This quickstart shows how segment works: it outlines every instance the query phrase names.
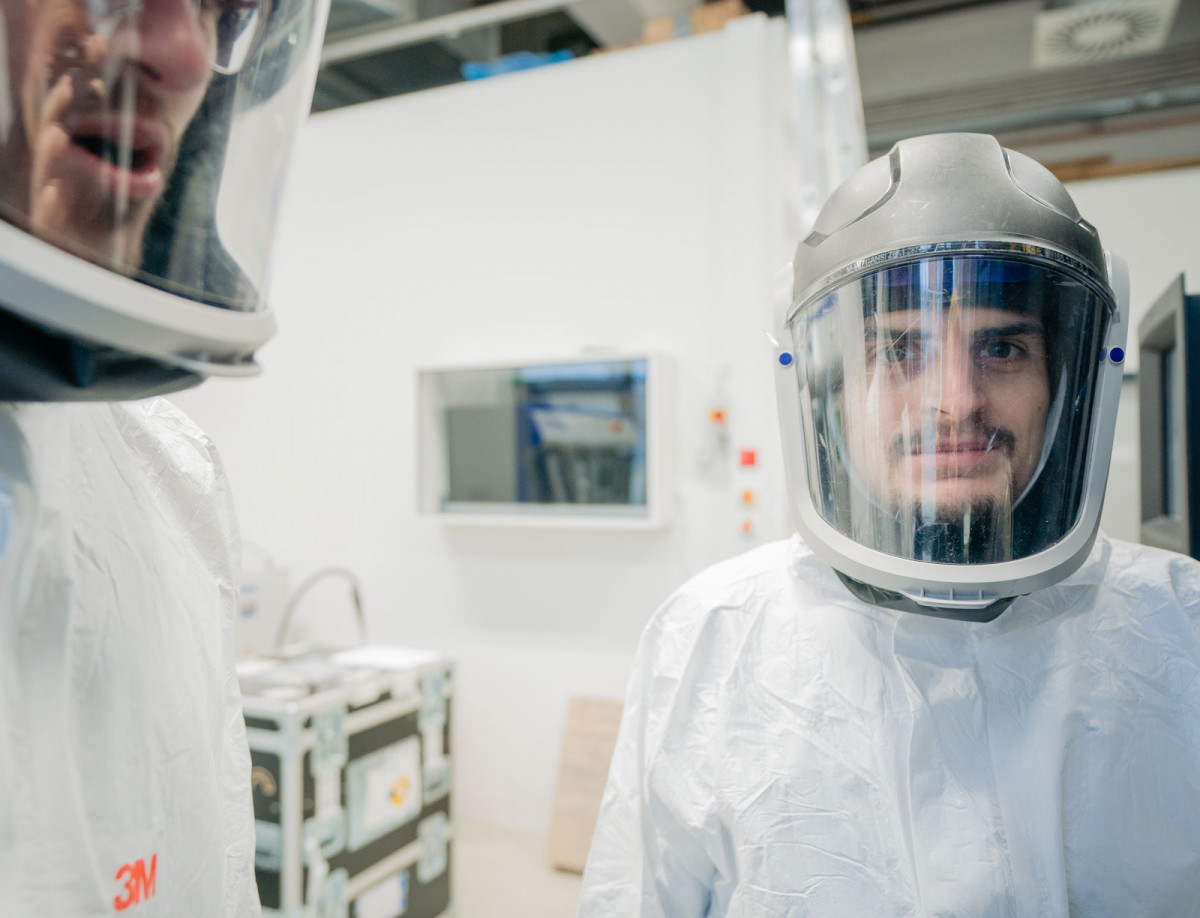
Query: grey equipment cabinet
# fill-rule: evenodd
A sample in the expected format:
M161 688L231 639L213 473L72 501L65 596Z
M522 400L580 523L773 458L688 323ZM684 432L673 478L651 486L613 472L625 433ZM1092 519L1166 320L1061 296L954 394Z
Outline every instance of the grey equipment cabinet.
M256 876L264 915L291 918L435 918L451 917L450 860L452 834L450 744L453 667L450 658L434 652L376 645L341 651L310 651L243 661L238 668L252 763L252 785L256 832Z

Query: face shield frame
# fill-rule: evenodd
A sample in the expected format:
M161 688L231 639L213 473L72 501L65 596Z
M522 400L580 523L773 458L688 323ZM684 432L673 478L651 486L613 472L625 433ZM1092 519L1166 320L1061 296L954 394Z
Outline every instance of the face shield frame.
M801 378L800 362L793 351L790 323L801 312L834 291L882 269L922 259L1003 252L1051 265L1060 264L1089 279L1098 291L1106 281L1113 295L1112 316L1101 341L1104 356L1125 345L1128 331L1128 274L1123 260L1105 251L1107 278L1101 279L1074 258L1045 246L1011 242L941 242L878 253L840 268L792 298L790 289L777 295L775 314L777 396L792 514L799 533L812 550L844 577L863 585L875 603L969 621L991 621L1016 597L1056 583L1075 571L1084 562L1095 540L1109 466L1122 374L1120 365L1105 359L1098 370L1090 423L1078 517L1061 538L1047 547L1020 558L991 563L957 564L908 559L860 544L824 518L813 497L808 446L803 412L805 379Z
M0 308L60 334L74 336L94 345L115 347L148 358L164 360L190 372L224 376L247 376L260 372L253 355L273 334L277 323L271 310L244 312L222 309L151 285L137 278L121 275L42 240L7 222L0 221L0 288L4 292Z

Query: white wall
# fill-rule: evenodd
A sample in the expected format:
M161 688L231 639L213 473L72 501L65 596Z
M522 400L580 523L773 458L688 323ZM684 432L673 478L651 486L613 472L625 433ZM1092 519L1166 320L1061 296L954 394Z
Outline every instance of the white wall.
M1137 542L1140 529L1140 480L1137 381L1129 376L1137 371L1137 324L1146 311L1181 271L1186 273L1188 292L1200 291L1200 236L1195 215L1200 212L1200 168L1189 168L1107 179L1072 183L1067 186L1081 213L1095 225L1105 246L1124 257L1130 266L1131 297L1127 363L1102 523L1103 530L1116 537Z
M468 818L541 830L548 822L567 698L571 693L621 697L637 637L653 609L692 572L789 529L776 446L770 352L764 336L773 274L787 261L796 238L782 172L791 124L783 22L747 16L726 31L334 112L313 119L303 133L276 258L272 295L282 330L262 356L265 374L252 382L213 382L176 398L223 450L246 536L291 569L293 582L325 565L345 565L361 576L373 640L445 648L460 655L456 743L458 808ZM447 362L566 356L598 346L666 352L675 365L675 512L667 530L640 533L461 528L416 515L415 369ZM296 612L302 629L325 617L324 635L350 634L345 584L334 581L318 589ZM741 533L733 455L742 446L759 450L757 535ZM712 446L709 408L727 407L732 431L724 461L703 467L699 457Z

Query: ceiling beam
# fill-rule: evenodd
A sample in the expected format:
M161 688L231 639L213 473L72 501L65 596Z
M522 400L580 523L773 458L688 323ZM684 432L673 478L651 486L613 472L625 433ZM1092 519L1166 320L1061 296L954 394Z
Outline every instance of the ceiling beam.
M456 37L466 31L532 17L570 7L581 0L501 0L495 2L416 22L382 27L376 25L337 36L326 41L321 54L321 63L327 65L402 47L446 37Z

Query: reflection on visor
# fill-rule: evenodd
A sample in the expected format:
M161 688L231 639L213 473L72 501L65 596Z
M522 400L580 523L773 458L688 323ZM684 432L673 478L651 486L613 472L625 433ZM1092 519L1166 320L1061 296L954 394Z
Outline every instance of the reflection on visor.
M962 306L978 304L1019 311L1030 308L1029 304L1041 303L1062 296L1064 287L1078 288L1082 282L1063 273L1030 263L992 258L940 258L889 268L863 279L866 309L883 311L925 308L955 297Z
M930 260L887 268L876 275L878 284L891 288L920 286L933 279L944 287L947 281L952 282L956 273L969 271L975 284L985 285L1019 283L1046 276L1045 268L1028 262L984 257L968 260L947 258Z
M261 28L268 18L263 9L269 9L269 0L211 0L217 8L218 16L216 27L217 49L213 66L221 73L230 74L239 72L253 52L261 33Z
M833 526L862 545L904 558L945 563L994 563L1026 556L1062 538L1077 520L1100 346L1112 306L1087 284L1059 269L1027 260L965 256L931 258L886 268L847 284L797 314L790 324L797 359L811 492L820 513Z

